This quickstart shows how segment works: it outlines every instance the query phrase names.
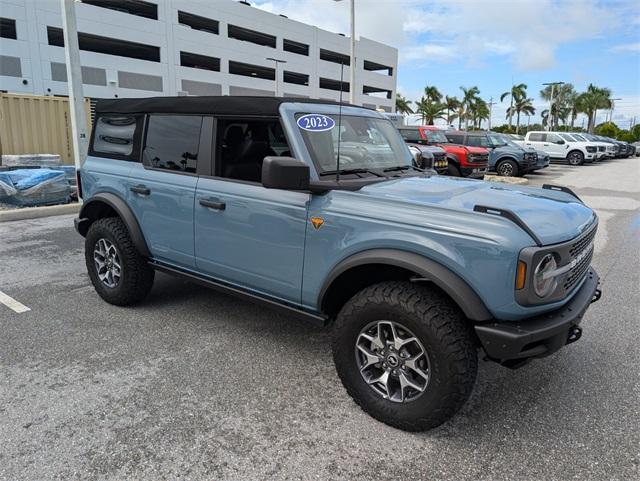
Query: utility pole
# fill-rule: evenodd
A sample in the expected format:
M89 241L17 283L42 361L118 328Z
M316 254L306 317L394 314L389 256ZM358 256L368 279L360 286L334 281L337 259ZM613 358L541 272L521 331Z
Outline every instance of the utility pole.
M64 42L67 77L68 95L70 110L75 169L81 168L86 156L88 145L88 133L83 91L81 66L75 9L75 0L60 0L62 12Z
M614 101L622 100L622 98L611 98L609 99L610 105L609 118L609 122L613 122L613 115L614 105Z
M548 131L552 130L553 118L552 112L553 108L553 102L555 86L564 84L564 82L558 81L559 82L554 82L544 83L541 85L547 86L551 85L551 90L549 110L547 122L547 131Z
M280 95L280 91L279 93L280 87L279 68L278 68L280 63L287 63L287 61L279 59L268 57L270 58L266 58L266 60L271 61L273 61L275 65L275 97L279 97Z
M355 52L356 48L355 29L355 0L349 0L350 4L350 78L349 101L350 103L355 105L356 101L356 57ZM333 0L339 2L343 0Z
M488 129L486 130L490 131L491 129L492 106L497 103L495 102L493 102L493 97L490 97L490 101L488 102L489 110Z

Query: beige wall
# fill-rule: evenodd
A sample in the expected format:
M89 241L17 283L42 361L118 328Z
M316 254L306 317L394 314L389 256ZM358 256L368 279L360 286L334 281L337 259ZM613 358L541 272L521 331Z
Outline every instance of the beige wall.
M73 150L71 134L71 124L68 98L0 93L0 154L59 154L64 164L73 165ZM85 108L87 115L88 128L90 129L90 101L85 98Z

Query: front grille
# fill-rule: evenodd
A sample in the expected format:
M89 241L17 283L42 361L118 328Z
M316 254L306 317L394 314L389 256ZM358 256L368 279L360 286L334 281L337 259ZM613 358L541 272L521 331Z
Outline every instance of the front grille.
M484 163L488 162L488 154L472 154L468 156L469 162L474 163Z
M582 278L588 269L590 265L593 256L594 248L593 242L596 234L597 229L595 226L590 232L583 236L572 245L569 251L569 253L572 263L575 259L580 258L576 265L570 270L564 281L564 285L563 286L566 292L570 291Z
M589 245L593 240L596 234L596 228L593 228L589 233L585 235L573 244L570 249L569 253L572 259L576 257L579 253L583 251L585 247Z
M606 147L602 146L598 146L598 151L600 152L604 152L606 149Z
M565 291L570 291L575 285L583 276L587 270L591 262L593 255L593 246L589 246L589 251L587 255L583 257L580 261L570 272L564 283L564 287Z
M434 154L433 154L435 163L436 162L440 162L444 160L445 159L445 155L442 153L436 153Z

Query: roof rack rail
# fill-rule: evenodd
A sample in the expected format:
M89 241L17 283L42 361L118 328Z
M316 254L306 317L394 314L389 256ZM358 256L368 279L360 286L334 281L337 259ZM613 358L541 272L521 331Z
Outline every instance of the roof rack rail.
M531 237L540 248L544 245L539 238L519 216L512 211L507 209L493 207L481 205L475 205L472 211L503 217L511 221L517 225Z
M542 189L552 190L557 191L561 191L570 194L581 202L583 201L569 188L565 186L554 185L550 184L543 184Z

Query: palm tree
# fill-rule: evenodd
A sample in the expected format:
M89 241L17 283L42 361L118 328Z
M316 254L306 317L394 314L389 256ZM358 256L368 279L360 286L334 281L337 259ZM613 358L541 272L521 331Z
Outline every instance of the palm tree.
M535 109L532 104L533 98L521 98L523 99L518 99L512 108L508 109L508 113L516 113L516 134L519 133L520 119L521 112L528 116L535 114Z
M410 106L412 102L404 97L400 94L396 92L396 97L395 102L396 112L404 114L412 114L413 112Z
M473 102L469 105L469 112L468 116L472 122L473 127L477 129L481 127L482 120L488 119L490 113L488 105L485 101L479 98L475 98Z
M567 107L569 112L570 118L570 122L571 130L573 130L575 121L577 116L579 112L578 94L574 91L568 96L567 103Z
M462 86L460 88L463 93L463 97L461 102L464 106L464 110L466 111L470 110L470 106L477 100L480 92L477 86L474 86L468 89ZM466 123L465 127L468 127L468 122L469 118L465 118Z
M442 99L442 95L439 91L435 86L426 86L424 90L424 91L426 98L430 100L435 103L440 103Z
M458 104L455 116L457 117L458 121L458 130L461 130L462 126L462 120L466 120L467 114L465 107L465 105L461 100Z
M510 106L508 112L512 113L508 115L509 125L510 130L512 126L512 117L514 104L520 99L526 98L527 92L526 94L527 85L523 83L515 85L512 85L511 90L503 93L500 97L500 101L503 102L506 97L510 97Z
M599 88L592 84L589 84L587 91L579 95L577 99L579 110L587 115L588 119L588 125L587 129L589 133L593 133L593 129L595 124L597 112L598 109L606 108L610 108L611 104L610 98L611 94L611 90L607 88Z
M422 120L424 124L429 125L433 125L436 119L444 119L445 109L444 105L440 103L431 101L432 100L428 98L422 97L420 101L417 103L417 107L416 112L421 115Z
M448 126L459 116L454 112L458 109L460 102L455 96L451 97L445 95L445 100L444 105L446 109L446 119Z
M547 101L551 101L551 95L553 90L553 104L551 108L552 113L551 118L551 128L557 127L559 118L563 118L566 119L568 115L569 103L572 96L575 92L573 85L569 83L554 86L550 85L546 86L545 89L541 90L540 94L543 99Z

